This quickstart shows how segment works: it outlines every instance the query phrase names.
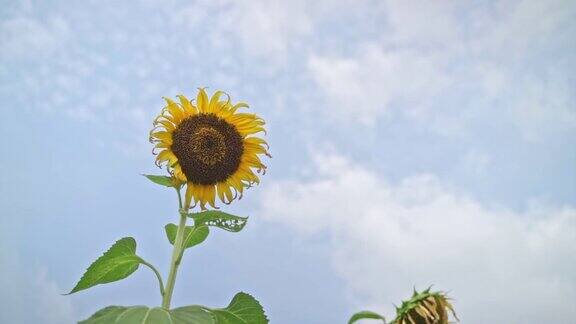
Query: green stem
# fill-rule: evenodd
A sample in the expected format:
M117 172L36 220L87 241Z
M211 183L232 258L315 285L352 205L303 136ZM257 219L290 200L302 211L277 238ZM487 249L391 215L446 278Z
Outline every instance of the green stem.
M177 189L178 196L179 200L180 214L180 219L175 240L173 247L172 260L171 258L170 269L169 274L165 290L163 295L162 308L169 309L174 288L177 272L181 259L186 222L187 218L186 213L182 209L182 202L181 198L180 189Z
M164 292L165 293L163 281L160 274L155 267L151 264L142 259L141 258L141 263L149 267L155 274L157 278L159 283L160 291L161 295L164 296Z

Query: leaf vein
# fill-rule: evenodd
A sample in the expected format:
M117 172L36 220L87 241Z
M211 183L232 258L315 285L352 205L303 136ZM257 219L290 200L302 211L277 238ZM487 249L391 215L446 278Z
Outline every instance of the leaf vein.
M143 319L141 324L145 324L145 323L147 320L150 313L151 309L149 308L146 313Z

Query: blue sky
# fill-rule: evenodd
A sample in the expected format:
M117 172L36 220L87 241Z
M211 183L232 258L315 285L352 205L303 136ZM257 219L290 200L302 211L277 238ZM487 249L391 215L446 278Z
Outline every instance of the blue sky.
M234 100L250 102L252 110L267 119L272 157L261 185L248 191L244 199L227 208L229 212L252 216L245 231L235 234L213 231L205 244L187 253L177 281L174 305L197 304L224 306L237 291L246 291L260 299L273 323L343 323L354 311L367 308L392 316L392 306L410 293L413 285L449 290L463 323L569 323L576 315L572 302L576 297L576 88L575 4L570 1L275 1L169 1L122 2L104 1L1 1L0 9L0 88L4 149L0 162L4 172L0 186L0 323L72 323L107 305L160 304L154 276L144 268L125 281L64 297L91 261L123 235L137 238L139 254L166 272L171 250L161 227L177 219L174 194L146 182L139 173L161 173L154 165L148 135L152 120L162 107L161 96L194 95L198 87L227 90Z

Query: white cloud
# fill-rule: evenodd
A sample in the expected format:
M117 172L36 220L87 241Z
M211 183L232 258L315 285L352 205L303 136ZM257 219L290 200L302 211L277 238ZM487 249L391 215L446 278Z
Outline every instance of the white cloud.
M236 39L242 47L243 52L251 56L262 57L276 61L283 61L286 57L287 51L293 42L310 33L312 29L312 18L309 4L304 1L267 1L259 0L247 2L239 2L223 0L219 1L201 1L179 10L176 19L179 22L195 28L203 24L209 24L210 39L213 42L224 42ZM218 43L211 44L219 47Z
M20 16L15 18L0 21L0 49L1 47L0 56L1 59L10 59L26 57L48 57L57 49L65 44L69 36L69 27L66 21L60 17L53 17L46 21L36 19L24 16Z
M347 51L326 51L318 48L308 59L308 72L328 105L315 105L328 116L337 116L337 121L350 120L358 126L372 125L391 116L407 118L420 127L425 127L442 134L460 134L476 122L484 123L496 117L531 141L550 135L549 129L575 130L576 99L570 89L570 77L563 66L567 59L549 62L538 56L547 51L559 53L576 29L570 14L576 12L576 7L565 1L501 1L490 5L471 7L452 1L386 1L382 15L384 27L378 38L348 43Z
M439 112L437 103L445 91L461 82L460 77L449 70L451 59L461 51L462 25L457 21L456 4L450 1L402 1L390 0L375 9L380 13L382 30L378 37L361 42L351 42L349 54L313 54L308 59L308 71L312 79L327 99L330 109L324 110L327 115L337 117L338 121L351 120L363 126L376 124L380 118L387 118L395 114L401 117L408 117L443 132L449 132L460 127L453 122L454 118L448 109ZM327 106L319 105L320 110Z
M394 43L419 47L439 46L443 47L455 45L454 41L458 41L460 29L458 25L456 10L457 3L453 1L389 0L385 2L385 10L384 15L386 19L386 23L390 26L390 33L383 36L383 41L389 43Z
M572 1L566 0L553 0L545 1L522 0L518 1L498 1L490 6L490 10L476 11L472 17L470 47L477 55L489 56L509 63L520 62L535 49L550 42L558 41L562 42L571 39L576 27L572 18L576 11L576 7Z
M418 115L428 108L431 100L443 89L450 85L451 81L448 75L442 71L442 66L431 57L408 50L387 51L375 44L365 44L359 51L359 56L347 58L343 57L312 56L309 60L308 65L312 78L328 99L330 108L325 111L327 115L339 118L340 121L349 119L367 125L372 125L378 118L386 115L390 110L392 104L399 105L408 104L404 113L412 115Z
M74 323L76 319L70 298L60 295L65 291L49 278L47 270L43 267L37 267L31 268L23 263L17 255L12 255L7 251L0 251L0 259L3 269L0 279L0 323L40 323L51 324Z
M74 321L73 310L71 302L67 297L61 295L63 291L57 284L49 279L47 269L43 268L38 271L32 281L32 289L38 294L38 301L36 304L38 314L39 313L43 323L70 323Z
M329 233L334 268L347 282L352 303L359 308L371 307L392 315L390 304L408 295L413 284L420 288L434 283L438 289L450 290L461 318L466 323L568 323L576 314L572 301L576 298L576 264L572 261L576 251L576 210L572 207L541 208L518 212L499 207L488 207L446 186L433 175L418 175L393 185L377 174L337 155L316 156L317 178L309 181L282 181L274 183L263 197L263 215L270 215L270 220L291 226L303 235L310 237L319 233Z
M236 6L229 18L230 19L229 32L234 32L244 45L244 49L250 54L260 55L271 54L280 54L286 51L291 41L311 31L311 19L306 8L306 2L302 1L261 1L241 2L233 2Z
M576 129L576 99L569 85L563 82L559 82L557 78L552 77L545 80L538 79L531 77L527 77L520 81L521 91L515 94L514 103L511 107L513 115L516 117L514 121L521 130L523 135L527 140L534 141L540 141L544 135L561 131Z
M490 156L483 152L476 150L468 150L463 157L461 163L465 172L470 175L475 176L483 176L490 165L492 161Z

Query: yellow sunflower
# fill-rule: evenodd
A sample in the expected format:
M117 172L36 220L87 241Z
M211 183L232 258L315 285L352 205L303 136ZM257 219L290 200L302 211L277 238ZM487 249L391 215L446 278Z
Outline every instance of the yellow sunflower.
M150 141L155 144L156 164L160 166L165 163L169 172L177 182L186 183L185 207L193 207L199 204L202 209L206 209L206 203L216 209L215 199L216 195L226 204L242 197L244 189L260 182L255 172L265 174L266 167L260 159L260 155L269 155L267 142L254 134L265 132L264 120L254 114L237 112L239 109L249 107L246 103L232 104L228 95L221 91L216 91L210 99L204 89L199 89L195 103L182 95L178 95L179 103L165 97L166 105L153 123L154 127L150 133ZM226 100L220 100L224 96Z

